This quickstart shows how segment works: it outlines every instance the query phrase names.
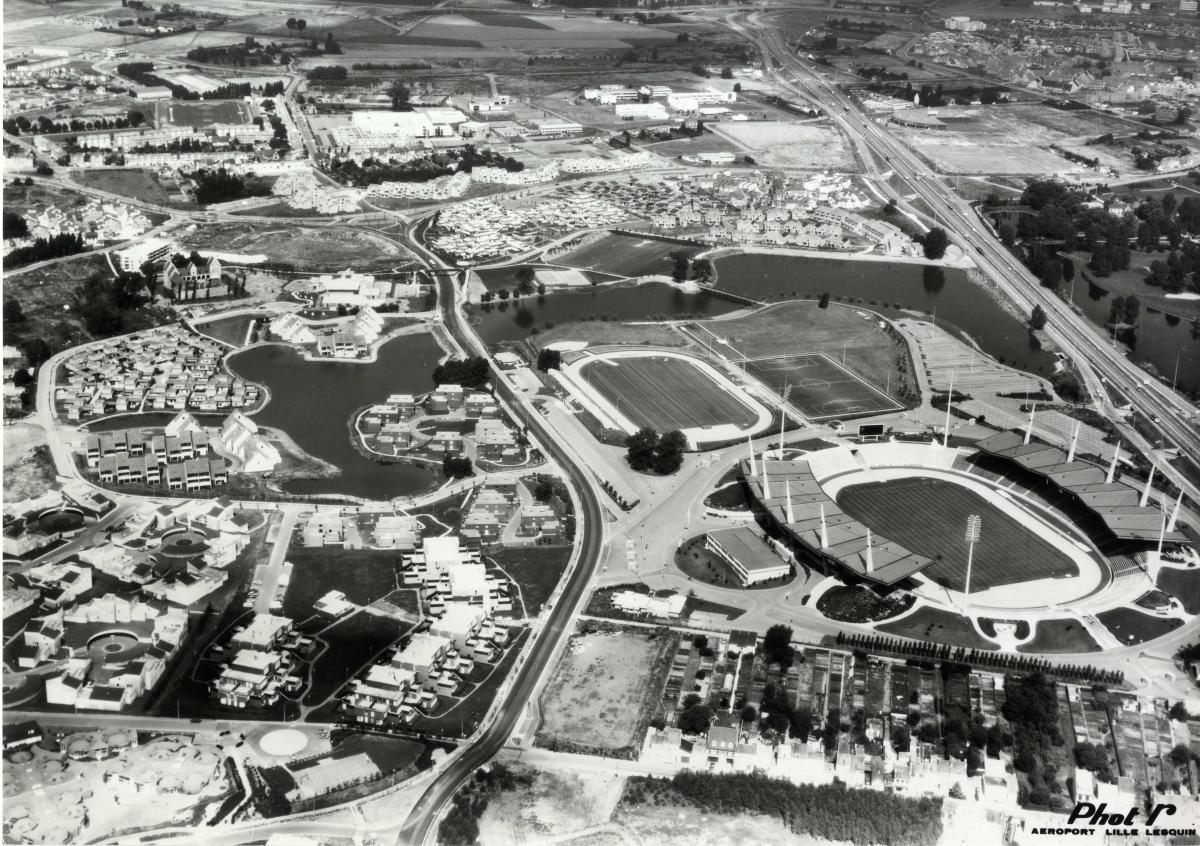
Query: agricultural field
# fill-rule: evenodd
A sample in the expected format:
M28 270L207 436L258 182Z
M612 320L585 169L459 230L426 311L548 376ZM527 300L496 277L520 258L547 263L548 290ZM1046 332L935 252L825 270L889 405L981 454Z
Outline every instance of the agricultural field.
M1072 560L1049 545L1033 531L1002 512L975 493L956 484L938 479L906 478L844 487L836 501L847 513L874 529L878 535L935 560L922 574L938 584L948 584L952 590L963 590L968 549L962 532L970 514L982 515L983 532L974 552L971 588L972 592L1038 579L1078 576L1078 569Z
M777 391L790 386L789 400L808 418L817 419L876 413L901 408L899 403L885 396L858 377L821 354L801 354L751 360L742 364L749 374Z
M590 361L579 369L580 377L592 386L637 427L649 426L661 431L719 425L747 426L757 421L757 415L746 403L717 384L706 373L686 359L650 356Z
M894 397L902 384L915 384L915 375L906 356L901 363L897 354L899 346L876 320L850 307L831 303L827 309L820 309L815 302L784 302L765 307L750 315L691 324L687 327L698 341L730 360L765 359L791 355L821 353L838 362L877 389L889 388Z
M539 746L566 751L637 753L646 727L658 702L666 676L668 658L673 652L675 640L663 630L629 629L606 626L598 631L581 631L572 635L540 702L543 719L536 741Z
M806 168L816 170L830 169L843 172L857 171L858 167L852 154L844 145L838 132L830 126L792 123L780 121L748 121L723 123L713 127L713 132L729 141L742 152L750 154L760 166L773 167Z
M698 252L698 248L681 245L652 238L644 238L610 233L577 249L554 257L553 263L620 276L633 277L648 275L669 275L672 270L672 263L668 257L670 253L679 250L690 256Z

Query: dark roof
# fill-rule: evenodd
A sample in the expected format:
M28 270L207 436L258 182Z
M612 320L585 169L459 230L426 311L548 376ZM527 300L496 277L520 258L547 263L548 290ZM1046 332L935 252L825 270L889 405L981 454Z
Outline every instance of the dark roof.
M757 645L758 634L753 631L735 629L730 631L729 644L730 648L738 649L743 648L753 648Z
M3 742L5 746L17 743L40 740L43 733L41 727L36 721L29 720L3 725Z
M764 497L762 477L751 474L748 460L741 464L752 494L766 508L777 523L798 541L814 551L833 557L861 578L884 584L893 584L919 572L933 563L932 559L915 553L883 536L871 533L871 568L868 572L867 540L868 527L844 512L836 502L826 494L805 460L783 461L764 459L761 464L767 474L770 497ZM821 526L821 511L824 510L828 547L822 547ZM790 491L792 520L788 519L788 491Z
M1006 431L977 442L975 446L985 453L1009 460L1028 471L1038 474L1072 495L1098 516L1115 536L1122 539L1157 540L1163 528L1163 512L1155 505L1140 506L1141 491L1118 479L1108 483L1106 469L1088 460L1077 458L1069 462L1063 450L1033 438L1026 445L1023 431ZM1187 538L1181 531L1166 532L1164 539L1170 542L1186 542Z

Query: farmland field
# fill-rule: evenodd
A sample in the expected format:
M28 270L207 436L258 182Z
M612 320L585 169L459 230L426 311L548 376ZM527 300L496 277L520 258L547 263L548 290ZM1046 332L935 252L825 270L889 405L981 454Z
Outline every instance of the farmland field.
M977 494L956 484L938 479L906 478L850 486L838 493L837 502L849 514L874 529L877 533L935 561L922 574L939 583L944 579L952 590L962 591L966 573L967 545L964 539L964 527L969 514L979 514L982 518L982 538L975 548L971 592L1037 579L1065 577L1079 575L1075 563L1041 539L1036 533L994 507Z
M818 354L802 354L752 360L744 365L747 372L767 385L777 390L788 384L791 389L788 399L806 416L813 419L869 413L877 413L901 407L899 403L887 397L844 368L837 365L826 356Z
M636 357L589 361L580 368L579 376L594 388L637 427L650 426L660 431L730 424L745 427L757 421L757 415L747 404L725 390L696 365L687 360L649 354Z
M613 751L638 747L652 708L659 699L666 676L668 656L674 653L674 638L648 629L617 629L573 635L541 699L542 723L536 742L539 746L578 751Z
M554 258L552 263L628 277L648 275L670 275L672 268L668 255L675 250L681 250L690 256L697 253L698 249L656 239L614 234L607 234L598 239L568 253Z

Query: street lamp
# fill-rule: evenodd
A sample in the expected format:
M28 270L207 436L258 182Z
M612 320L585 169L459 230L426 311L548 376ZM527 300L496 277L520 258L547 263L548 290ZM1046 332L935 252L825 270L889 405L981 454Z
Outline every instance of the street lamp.
M964 589L963 612L966 612L970 586L974 545L979 541L981 534L981 517L977 514L973 514L968 517L965 532L965 539L968 544L968 555L966 579Z

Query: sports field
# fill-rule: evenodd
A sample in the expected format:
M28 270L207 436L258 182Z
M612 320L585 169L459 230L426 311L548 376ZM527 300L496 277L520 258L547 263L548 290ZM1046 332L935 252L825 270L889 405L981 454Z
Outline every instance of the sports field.
M940 584L943 578L952 590L961 591L964 586L968 550L964 535L968 515L977 514L982 517L981 540L975 546L971 589L972 593L994 587L1039 579L1076 576L1080 573L1074 562L1041 539L1037 534L991 505L979 495L952 482L925 478L907 478L849 486L837 494L838 505L879 534L935 561L921 574Z
M789 400L808 418L815 419L875 413L901 408L901 404L883 394L852 373L821 354L795 354L758 359L744 363L744 368L755 378L778 391L786 385L790 387Z
M661 432L676 429L686 429L730 424L745 428L758 421L758 414L736 396L728 392L697 366L686 359L663 356L647 355L589 361L580 366L579 375L637 427L650 426Z

